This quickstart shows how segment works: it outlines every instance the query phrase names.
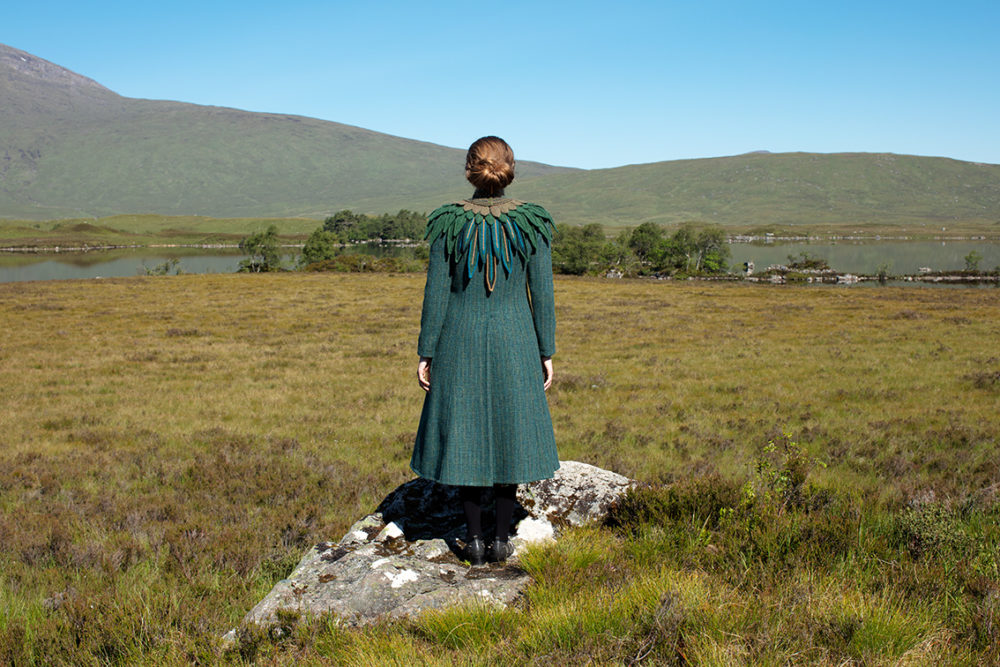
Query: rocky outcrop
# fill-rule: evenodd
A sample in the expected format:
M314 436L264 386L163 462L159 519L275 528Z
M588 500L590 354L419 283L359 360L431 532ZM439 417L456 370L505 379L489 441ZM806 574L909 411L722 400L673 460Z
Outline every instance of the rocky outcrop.
M361 625L383 617L397 618L470 600L503 607L516 601L530 577L517 566L517 556L528 543L556 539L562 528L602 520L612 502L635 482L618 474L579 462L565 461L552 479L520 486L512 541L516 551L506 565L469 566L458 559L464 523L456 489L418 478L403 484L385 498L375 512L357 521L340 541L318 544L307 553L287 579L282 580L245 617L244 624L273 625L283 609L296 615L334 614L346 625ZM492 524L488 506L483 525ZM236 629L226 636L234 640Z

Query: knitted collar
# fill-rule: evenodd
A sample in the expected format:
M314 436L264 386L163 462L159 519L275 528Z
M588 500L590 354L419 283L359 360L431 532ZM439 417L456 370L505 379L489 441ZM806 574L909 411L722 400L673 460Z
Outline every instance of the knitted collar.
M484 216L488 214L497 217L525 203L525 202L510 198L502 197L496 198L473 198L454 202L458 205L462 206L465 211L471 211L475 214Z
M483 271L488 292L492 291L501 267L505 274L510 272L512 263L517 257L523 262L540 242L551 243L553 223L547 211L538 205L506 198L464 200L444 205L430 214L425 238L432 244L440 237L445 240L447 254L457 263L464 265L467 277L471 279L478 269Z

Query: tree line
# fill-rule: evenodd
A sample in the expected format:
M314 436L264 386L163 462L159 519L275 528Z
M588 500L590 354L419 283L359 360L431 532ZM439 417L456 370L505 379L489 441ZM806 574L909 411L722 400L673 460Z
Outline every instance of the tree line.
M658 223L646 222L633 229L624 231L609 240L600 224L590 224L580 227L557 224L553 242L553 265L555 272L578 275L617 272L624 276L653 275L702 275L726 273L729 268L730 251L723 231L719 226L685 223L672 233Z
M377 240L389 240L422 239L427 223L427 214L403 209L394 214L384 214L377 216L356 213L350 210L341 210L326 218L321 228L322 232L333 235L340 243Z
M388 240L411 240L423 238L427 222L427 214L402 209L397 214L385 214L378 216L359 214L349 210L342 210L326 218L322 226L312 233L303 247L301 262L303 266L329 261L342 254L341 248L344 244L365 241Z
M628 276L653 275L702 275L727 273L730 254L724 231L719 226L685 223L671 233L659 224L647 222L609 238L601 224L590 224L580 227L557 223L552 246L553 268L556 273L604 275L610 272ZM326 218L305 242L299 262L300 266L351 271L357 262L344 261L345 245L363 241L422 239L426 226L426 214L403 210L397 213L374 216L342 210ZM246 237L240 245L250 257L241 264L242 271L267 271L280 269L276 228L272 227L266 231ZM427 260L426 244L413 248L413 260ZM378 270L379 264L368 261L363 270ZM389 262L392 270L399 270L398 262Z

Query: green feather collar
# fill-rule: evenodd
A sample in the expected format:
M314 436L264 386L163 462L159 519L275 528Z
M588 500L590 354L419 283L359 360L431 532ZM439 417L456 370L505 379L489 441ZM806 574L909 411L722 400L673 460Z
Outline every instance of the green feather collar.
M541 238L546 244L551 243L553 222L548 212L539 205L506 198L480 199L476 198L443 205L430 214L425 237L431 245L440 237L445 238L447 255L464 267L469 280L479 268L483 268L487 290L491 292L496 282L498 266L508 275L516 254L523 263L531 250L535 249Z

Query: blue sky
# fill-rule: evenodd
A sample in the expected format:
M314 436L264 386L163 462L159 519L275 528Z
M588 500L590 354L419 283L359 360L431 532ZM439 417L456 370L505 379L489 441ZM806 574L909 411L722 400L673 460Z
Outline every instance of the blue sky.
M119 94L311 116L460 148L485 133L508 139L519 158L586 168L735 154L751 151L896 152L1000 164L1000 1L742 2L737 1L583 2L508 2L496 4L461 2L256 2L64 2L33 0L6 4L0 16L0 41L91 77Z

